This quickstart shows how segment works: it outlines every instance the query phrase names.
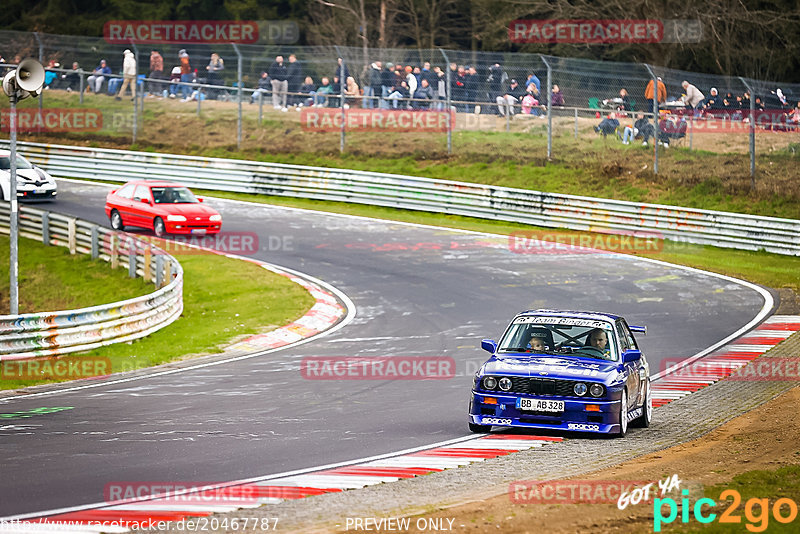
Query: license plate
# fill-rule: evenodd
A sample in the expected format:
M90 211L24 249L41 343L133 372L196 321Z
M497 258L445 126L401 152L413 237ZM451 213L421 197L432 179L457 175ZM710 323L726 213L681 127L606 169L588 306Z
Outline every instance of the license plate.
M194 234L206 234L206 229L191 229L191 233Z
M543 399L517 398L516 404L517 409L530 411L553 412L564 412L564 401L549 400Z

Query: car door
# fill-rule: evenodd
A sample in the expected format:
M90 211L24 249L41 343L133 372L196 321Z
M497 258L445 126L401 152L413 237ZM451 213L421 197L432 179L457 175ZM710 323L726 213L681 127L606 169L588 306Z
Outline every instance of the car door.
M133 225L132 204L132 199L136 185L130 184L118 190L114 195L112 208L116 209L120 214L123 221L123 225Z
M152 228L153 213L152 206L152 198L150 188L144 185L137 185L133 196L132 205L132 215L134 220L131 224L145 228Z
M630 398L635 401L635 406L640 406L644 399L646 379L646 373L641 372L646 369L646 361L643 354L640 359L626 364L626 370L629 374L628 379L628 389ZM639 350L634 337L624 320L621 319L617 321L617 333L620 339L622 350Z
M640 383L638 369L639 361L632 362L624 362L623 365L625 369L626 381L629 402L631 406L640 405ZM616 326L616 332L620 347L620 356L627 350L631 349L630 340L621 321L617 321Z

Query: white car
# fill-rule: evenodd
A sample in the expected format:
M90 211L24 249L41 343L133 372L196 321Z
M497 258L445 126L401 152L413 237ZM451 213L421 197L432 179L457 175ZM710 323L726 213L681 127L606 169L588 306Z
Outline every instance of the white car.
M21 200L54 200L57 194L57 185L55 180L46 172L30 163L17 152L16 172L17 176L17 197ZM8 201L11 197L10 170L10 151L0 151L0 192L1 200Z

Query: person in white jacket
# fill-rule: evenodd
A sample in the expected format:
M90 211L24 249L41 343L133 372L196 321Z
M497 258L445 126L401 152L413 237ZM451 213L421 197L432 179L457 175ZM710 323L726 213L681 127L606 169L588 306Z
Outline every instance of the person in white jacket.
M683 99L684 104L690 105L693 109L697 108L699 104L705 100L704 94L695 86L691 84L687 81L683 81L682 86L685 92Z
M124 50L123 71L123 81L116 99L120 101L128 85L130 88L132 99L134 99L136 95L136 62L134 54L128 49Z

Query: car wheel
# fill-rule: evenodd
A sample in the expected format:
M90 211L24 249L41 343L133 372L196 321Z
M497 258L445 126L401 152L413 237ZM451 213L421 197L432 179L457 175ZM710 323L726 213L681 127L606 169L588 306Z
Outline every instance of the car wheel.
M619 430L615 437L624 437L627 432L628 423L627 416L627 395L625 390L623 390L621 400L619 421L618 422L619 426Z
M155 235L159 237L163 237L166 233L165 225L162 218L156 217L154 221L154 231Z
M651 393L651 387L648 379L643 407L643 412L641 416L631 422L631 426L643 428L649 427L652 421L652 413L653 407Z
M491 425L482 425L471 423L469 423L469 430L474 433L489 433L491 429Z
M112 210L110 217L110 221L112 229L119 231L124 231L124 225L121 216L117 210Z

